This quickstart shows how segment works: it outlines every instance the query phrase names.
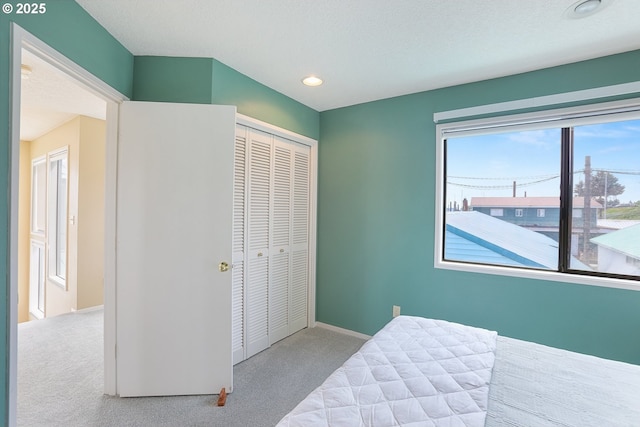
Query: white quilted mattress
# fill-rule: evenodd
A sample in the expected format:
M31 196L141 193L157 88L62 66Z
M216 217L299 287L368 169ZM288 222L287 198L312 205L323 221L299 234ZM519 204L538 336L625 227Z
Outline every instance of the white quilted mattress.
M403 426L413 427L440 426L462 426L467 427L484 426L488 401L489 385L495 358L496 332L444 321L399 315L390 322L284 418L279 422L278 427L344 427L371 426L380 427Z

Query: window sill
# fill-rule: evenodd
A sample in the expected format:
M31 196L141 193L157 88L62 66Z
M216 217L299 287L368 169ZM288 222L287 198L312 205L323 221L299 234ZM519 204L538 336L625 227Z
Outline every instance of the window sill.
M49 281L66 291L67 289L66 285L66 281L56 276L48 276Z
M433 266L437 269L442 269L503 276L516 277L538 280L554 281L566 283L596 286L611 288L640 291L640 282L636 282L632 280L619 279L588 276L551 271L493 266L448 261L436 260Z

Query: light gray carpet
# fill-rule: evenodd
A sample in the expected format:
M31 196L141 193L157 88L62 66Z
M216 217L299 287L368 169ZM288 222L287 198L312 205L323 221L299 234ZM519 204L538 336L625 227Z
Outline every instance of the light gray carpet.
M18 390L18 426L66 426L204 426L249 427L274 426L277 422L364 343L361 339L319 328L305 329L275 344L267 350L234 367L234 392L228 395L226 406L216 407L217 396L162 397L142 398L118 398L103 395L103 347L102 310L85 313L76 313L19 325Z

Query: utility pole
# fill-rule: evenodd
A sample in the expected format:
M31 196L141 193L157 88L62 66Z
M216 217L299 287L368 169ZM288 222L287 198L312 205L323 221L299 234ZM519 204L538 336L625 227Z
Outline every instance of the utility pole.
M608 171L604 171L605 184L604 185L604 219L608 218L607 217L607 198L608 178Z
M584 198L583 221L583 259L588 265L590 258L589 242L591 230L591 208L590 204L591 200L591 161L590 156L585 156L585 166L584 171L585 175L584 188Z

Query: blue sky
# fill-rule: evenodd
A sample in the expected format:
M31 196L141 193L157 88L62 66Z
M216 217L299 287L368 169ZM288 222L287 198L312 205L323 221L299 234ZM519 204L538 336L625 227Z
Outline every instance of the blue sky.
M559 178L554 178L560 173L560 129L544 129L532 131L473 136L449 139L447 146L448 201L461 202L463 198L470 199L477 196L494 197L512 197L512 184L515 180L517 184L516 196L530 196L559 196ZM591 168L640 173L640 120L593 125L581 126L574 128L574 170L584 170L585 155L591 156ZM640 200L640 175L615 174L619 183L625 186L625 192L617 197L621 203ZM583 174L574 174L574 185L585 178Z

